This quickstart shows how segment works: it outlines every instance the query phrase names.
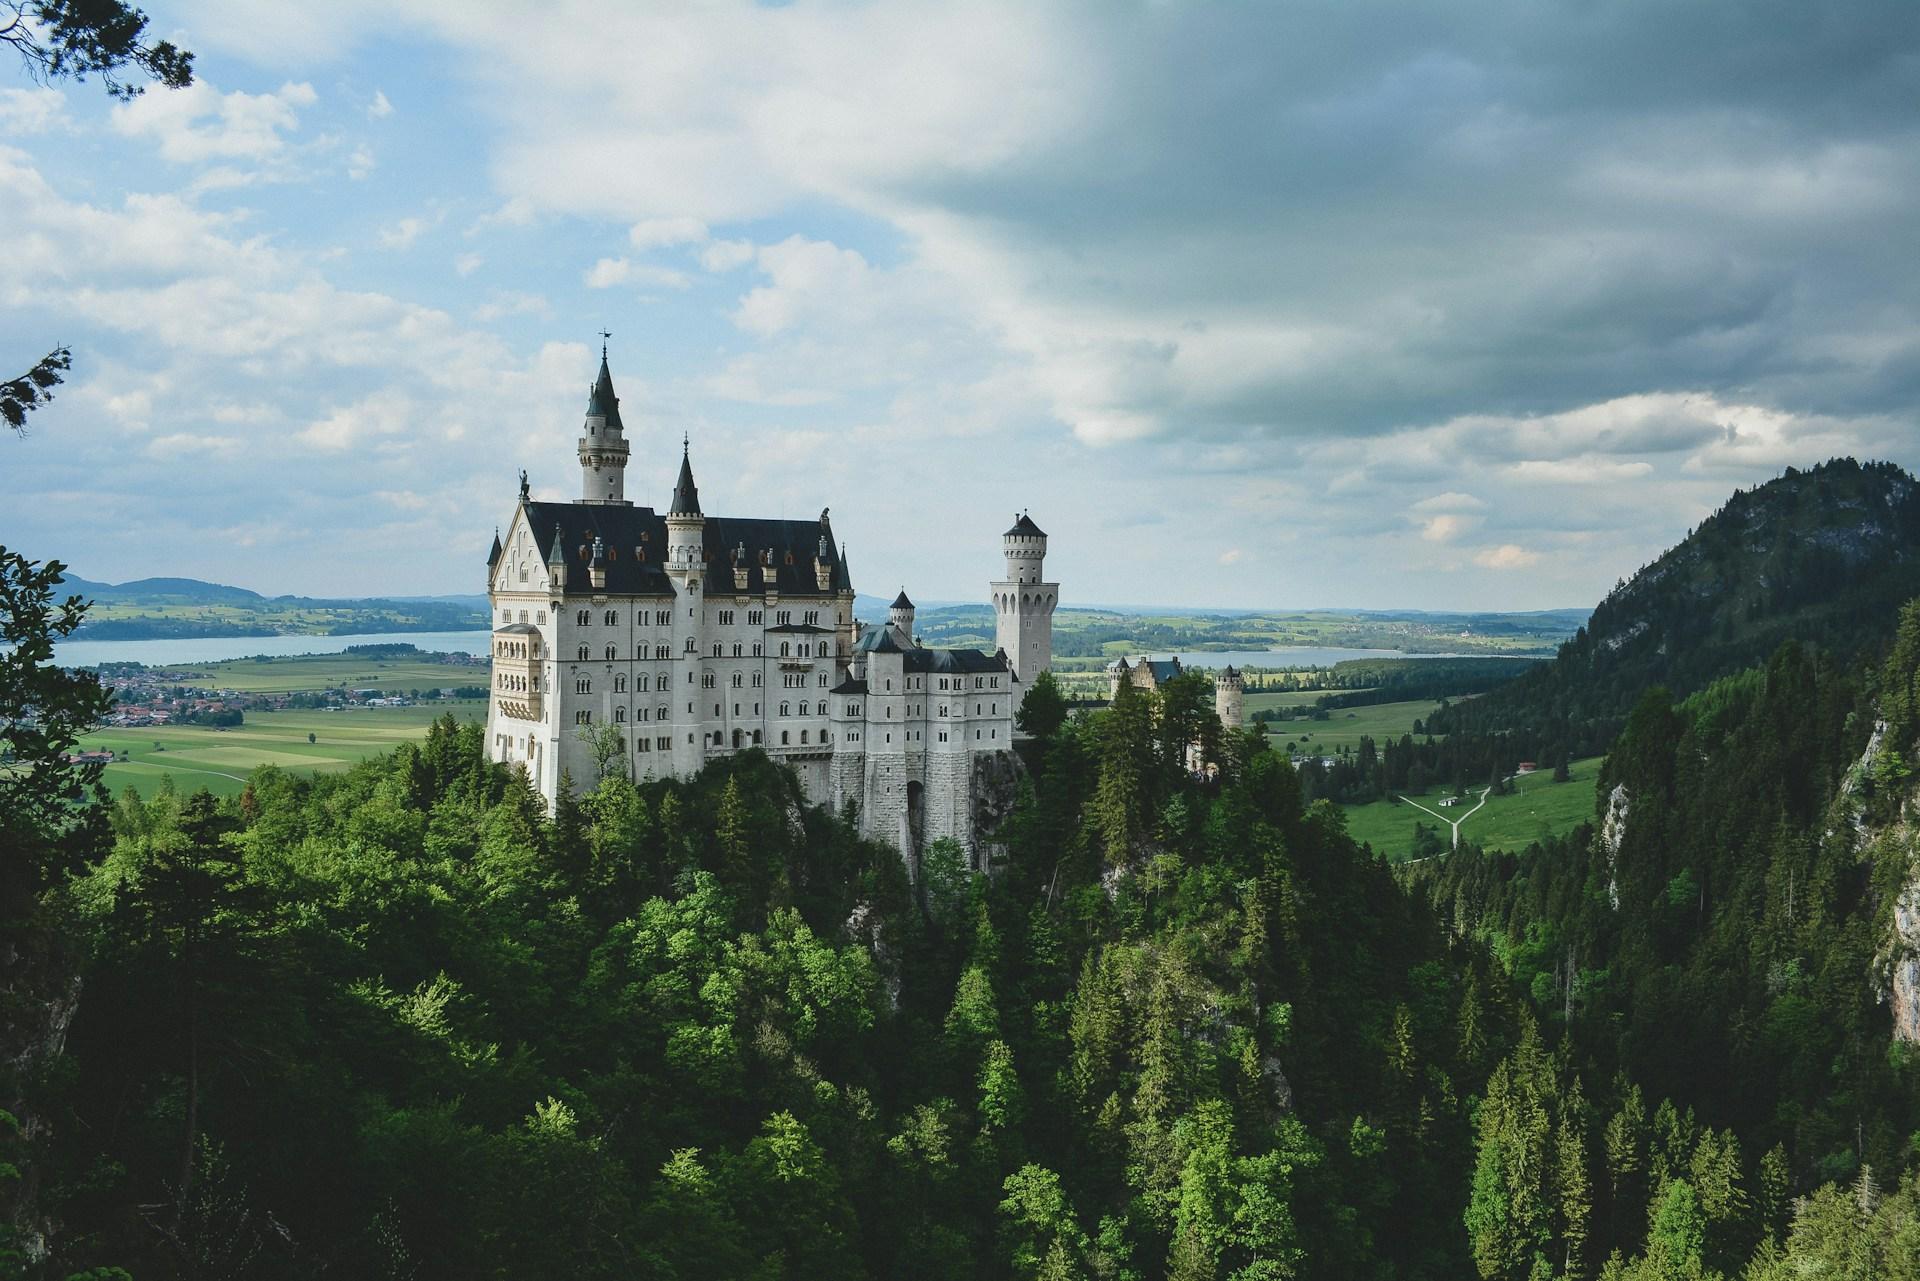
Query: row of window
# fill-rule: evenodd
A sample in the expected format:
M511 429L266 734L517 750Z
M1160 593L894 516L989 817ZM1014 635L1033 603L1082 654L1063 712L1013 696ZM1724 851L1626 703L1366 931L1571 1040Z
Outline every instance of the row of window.
M658 626L671 625L671 610L638 610L635 615L635 626L646 626L650 613L652 624ZM717 621L719 626L734 626L737 612L732 609L717 610ZM576 626L593 626L593 610L586 608L576 610ZM618 610L607 609L602 613L602 625L610 627L621 626ZM748 610L747 626L764 626L764 610ZM791 626L792 611L776 610L776 626ZM804 625L819 626L820 610L803 611ZM501 612L503 622L511 621L511 609L503 608ZM540 620L543 624L545 620L543 611ZM521 621L526 621L523 610Z
M829 657L828 642L822 641L816 644L783 642L779 645L778 656L782 658ZM659 644L650 647L644 644L636 647L636 661L663 660L670 658L669 646ZM731 658L764 657L762 642L753 642L750 654L743 654L742 643L732 643ZM593 661L590 644L582 643L577 646L576 661L586 662ZM609 642L604 648L604 661L620 661L618 646ZM722 643L716 642L711 646L711 657L718 659L727 657ZM683 651L690 656L696 652L696 638L687 637Z

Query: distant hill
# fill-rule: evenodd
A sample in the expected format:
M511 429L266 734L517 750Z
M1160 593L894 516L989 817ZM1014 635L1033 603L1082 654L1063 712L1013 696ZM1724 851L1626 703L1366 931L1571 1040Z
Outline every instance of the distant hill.
M1920 594L1920 482L1896 465L1842 458L1805 471L1793 470L1752 490L1739 492L1681 542L1611 591L1553 660L1441 719L1435 730L1566 727L1583 740L1605 742L1644 689L1663 684L1678 698L1719 677L1755 664L1792 638L1844 659L1885 647L1900 604Z
M189 578L155 577L114 584L65 574L62 589L93 601L85 622L75 633L76 639L95 640L346 634L470 630L487 626L487 605L485 596L327 599L285 595L270 598L251 590Z

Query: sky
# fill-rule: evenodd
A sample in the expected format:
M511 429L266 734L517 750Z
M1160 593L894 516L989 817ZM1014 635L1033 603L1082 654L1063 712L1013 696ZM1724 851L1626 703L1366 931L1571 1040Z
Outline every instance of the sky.
M811 517L828 506L861 591L967 601L1001 571L998 536L1024 508L1047 530L1063 603L1512 610L1588 606L1740 489L1840 454L1920 466L1920 12L1912 0L1379 3L641 4L187 0L146 5L154 30L196 54L196 84L115 104L96 82L40 85L0 62L0 377L18 374L57 342L73 348L72 376L22 439L0 439L0 543L104 581L173 574L308 595L480 593L491 532L511 515L521 467L543 499L578 495L574 448L604 331L631 444L628 497L664 509L685 433L706 510L719 515Z

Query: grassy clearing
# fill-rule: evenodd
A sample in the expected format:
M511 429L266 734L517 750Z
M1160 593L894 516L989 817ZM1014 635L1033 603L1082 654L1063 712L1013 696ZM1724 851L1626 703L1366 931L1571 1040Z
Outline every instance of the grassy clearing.
M1603 757L1591 757L1571 763L1571 782L1553 784L1551 769L1518 778L1514 795L1488 797L1486 805L1460 826L1461 837L1490 849L1517 850L1545 836L1563 833L1594 817L1596 786ZM1350 834L1389 861L1400 861L1410 856L1416 822L1438 830L1443 842L1451 839L1447 825L1413 807L1396 801L1386 800L1344 807ZM1417 800L1440 813L1450 813L1436 804L1446 793L1436 788ZM1470 808L1479 795L1476 788L1455 814Z
M280 693L323 690L328 688L377 689L387 692L485 685L490 681L489 668L450 665L409 658L380 659L346 653L241 659L218 662L168 666L167 671L187 674L181 683L251 693Z
M130 760L107 766L103 781L113 793L129 785L149 795L163 777L172 776L176 788L189 792L203 786L220 796L239 793L249 770L268 763L304 774L343 770L355 763L424 737L429 724L445 711L464 722L484 719L485 700L449 700L430 707L247 712L245 725L224 730L198 726L106 728L87 735L80 741L82 750L127 751Z
M1430 716L1438 704L1438 700L1422 699L1330 711L1329 721L1302 719L1266 723L1274 748L1283 752L1290 740L1299 755L1333 755L1343 746L1356 749L1362 736L1372 737L1377 746L1413 732L1413 722ZM1268 707L1298 705L1303 700L1295 694L1256 694L1245 697L1248 713Z

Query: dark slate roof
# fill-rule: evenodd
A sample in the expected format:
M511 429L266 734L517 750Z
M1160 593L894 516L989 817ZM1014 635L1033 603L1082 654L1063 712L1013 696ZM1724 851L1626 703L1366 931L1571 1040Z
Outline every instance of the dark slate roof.
M830 691L831 694L840 695L865 695L869 691L866 681L847 677Z
M903 671L918 673L997 673L1007 670L1005 662L974 649L941 649L919 648L907 652L903 666Z
M1045 537L1044 532L1023 512L1019 516L1015 523L1009 530L1005 531L1005 536L1023 535L1033 537Z
M683 443L683 459L672 497L669 514L700 514L700 509L697 489L693 480L688 453Z
M493 630L498 633L521 634L528 634L539 635L539 630L534 624L519 623L500 625Z
M902 653L907 651L893 638L891 627L884 625L875 625L867 627L857 640L854 647L855 652L866 653L876 652L885 653Z
M662 565L668 542L664 516L647 507L559 502L530 502L525 505L530 526L549 565L561 559L577 572L568 575L567 595L672 595L676 592ZM761 594L771 587L783 597L822 597L853 590L851 581L830 540L831 575L826 593L817 586L813 565L821 525L820 521L708 517L704 521L703 540L710 596L734 595L732 549L744 545L748 554L748 593ZM593 590L585 573L596 536L604 542L606 588ZM759 563L770 548L772 564Z
M808 624L790 624L772 626L766 630L770 632L777 633L831 634L832 628Z
M1152 672L1156 686L1184 674L1178 659L1154 660L1143 660L1144 664Z
M503 550L499 535L498 529L496 528L487 561L489 569L498 562Z
M604 416L609 430L624 431L618 408L618 398L615 394L604 348L603 357L596 382L591 390L586 412L588 416Z
M891 609L914 609L913 604L902 589L894 601L892 602Z

